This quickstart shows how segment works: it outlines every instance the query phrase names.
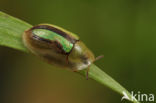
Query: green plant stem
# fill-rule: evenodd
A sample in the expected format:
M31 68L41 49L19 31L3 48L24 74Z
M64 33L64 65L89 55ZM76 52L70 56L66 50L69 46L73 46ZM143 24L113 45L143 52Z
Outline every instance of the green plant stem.
M23 21L13 17L9 15L2 12L0 12L0 45L12 48L19 50L19 51L28 52L27 48L23 45L22 39L22 35L25 30L32 27L33 26ZM93 63L90 67L89 74L89 78L93 79L98 82L118 93L122 95L123 95L123 90L127 95L127 96L131 97L130 93L123 87L117 82L104 72L95 65ZM84 76L86 76L86 70L81 70L83 71L79 71L78 73ZM135 103L139 103L140 102L134 101L131 102Z

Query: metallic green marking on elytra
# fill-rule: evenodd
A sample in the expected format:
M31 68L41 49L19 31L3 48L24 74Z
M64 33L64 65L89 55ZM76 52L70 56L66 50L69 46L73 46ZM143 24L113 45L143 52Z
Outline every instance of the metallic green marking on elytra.
M62 46L64 51L68 53L69 52L70 52L73 46L73 44L71 43L65 38L60 35L59 35L56 33L49 30L43 29L35 29L31 32L33 32L33 34L45 39L47 39L53 41L58 41Z
M78 35L75 34L70 32L71 31L68 31L65 29L56 25L48 24L41 24L43 25L47 25L58 29L62 31L67 33L69 35L73 37L78 40L79 39Z

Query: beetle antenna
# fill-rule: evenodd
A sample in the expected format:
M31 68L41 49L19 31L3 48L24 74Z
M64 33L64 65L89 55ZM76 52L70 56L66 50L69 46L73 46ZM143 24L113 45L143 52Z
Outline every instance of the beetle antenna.
M104 55L99 55L101 56L96 57L94 61L94 62L104 57Z

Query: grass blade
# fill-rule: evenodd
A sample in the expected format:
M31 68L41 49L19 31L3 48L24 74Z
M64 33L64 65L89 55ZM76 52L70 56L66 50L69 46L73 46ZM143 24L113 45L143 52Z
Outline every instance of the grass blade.
M25 30L32 27L33 26L23 21L13 17L9 15L2 12L0 12L0 45L16 49L21 51L25 52L29 51L24 47L22 40L22 35ZM123 95L123 90L126 93L129 98L131 98L131 96L129 92L117 82L104 72L95 65L93 63L90 67L89 76L89 78L91 78L104 85L116 92L122 95ZM78 73L84 76L86 76L86 70L83 70L79 72ZM131 101L134 103L140 103L136 101L135 101Z

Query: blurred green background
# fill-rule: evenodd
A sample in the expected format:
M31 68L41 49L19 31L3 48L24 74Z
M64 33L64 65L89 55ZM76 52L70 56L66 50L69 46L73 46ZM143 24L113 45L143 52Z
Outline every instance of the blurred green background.
M145 93L149 94L150 93L156 94L156 54L156 4L156 0L84 0L0 0L0 10L14 16L26 21L31 24L35 25L41 23L49 23L61 26L79 35L82 41L94 52L96 56L104 54L104 58L96 62L96 64L130 91ZM43 62L36 57L19 51L4 47L0 47L0 74L1 84L0 93L2 96L1 103L121 103L121 96L116 93L92 80L85 81L87 80L85 78L80 76L75 73L60 69L57 69Z

